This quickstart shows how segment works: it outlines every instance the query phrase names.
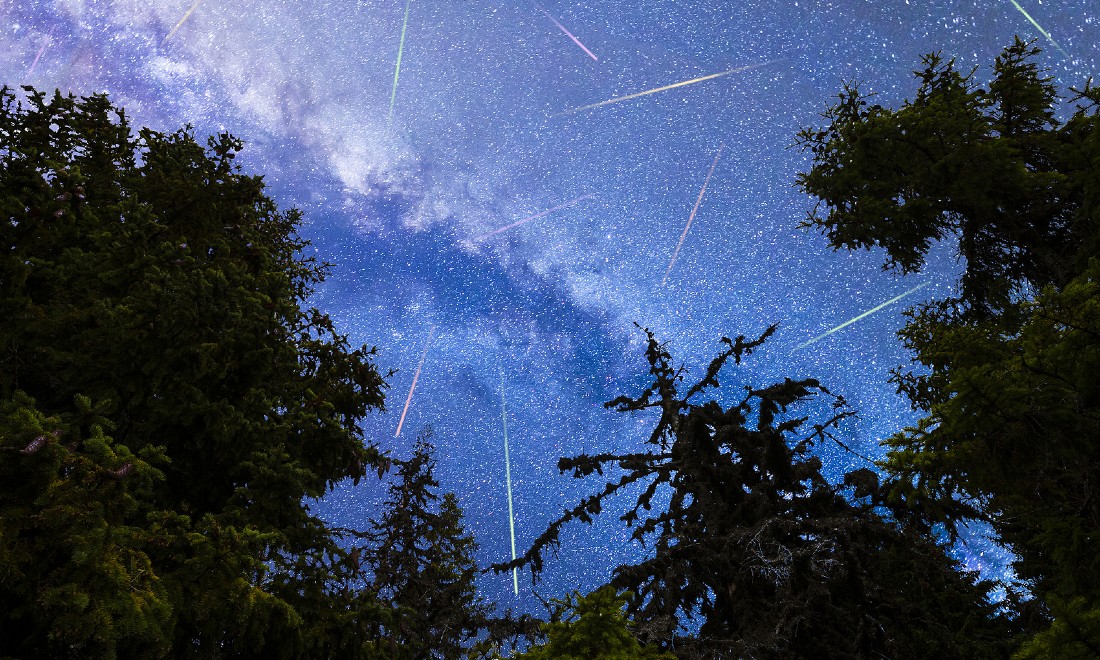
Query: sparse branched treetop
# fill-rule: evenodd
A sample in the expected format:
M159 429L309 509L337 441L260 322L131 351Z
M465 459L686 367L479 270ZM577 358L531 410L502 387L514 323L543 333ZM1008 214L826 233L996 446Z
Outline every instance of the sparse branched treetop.
M301 254L297 211L280 211L264 193L262 178L241 173L233 161L243 143L224 133L198 145L188 128L169 134L143 129L134 135L123 111L104 97L47 96L29 88L0 91L0 571L0 656L154 657L168 651L198 657L361 655L355 628L363 602L337 598L337 586L353 577L332 532L302 504L303 497L318 497L337 482L386 467L380 452L364 443L359 425L368 412L382 407L384 384L367 348L352 348L326 315L304 302L326 268Z
M989 584L976 584L933 541L885 520L874 509L881 497L877 476L866 468L851 473L843 486L831 486L821 474L821 461L810 452L816 444L835 440L836 427L854 412L813 379L787 380L762 388L745 387L742 400L726 408L707 398L727 362L739 363L776 331L773 325L758 339L723 339L725 348L695 384L684 384L685 373L647 329L650 384L638 397L622 396L605 405L623 412L660 411L656 427L638 453L562 458L558 468L579 478L614 470L622 474L555 520L520 560L492 566L499 571L530 564L535 576L543 569L544 552L557 546L561 528L571 521L591 522L618 491L636 484L642 491L620 519L633 528L632 539L649 548L647 560L616 568L610 585L631 592L626 612L634 620L640 640L683 658L763 657L1003 657L1010 626L984 600ZM823 396L831 409L817 424L792 414L791 409Z

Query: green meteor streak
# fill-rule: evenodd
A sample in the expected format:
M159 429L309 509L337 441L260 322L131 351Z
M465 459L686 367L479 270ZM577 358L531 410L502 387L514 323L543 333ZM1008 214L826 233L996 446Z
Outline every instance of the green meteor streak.
M502 417L503 425L507 491L512 560L515 561L516 557L513 504L510 471L510 463L508 441L506 407L504 387L504 372L500 367L501 385ZM518 597L518 569L513 567L513 580L514 592Z
M404 43L405 39L411 0L407 0L399 46L399 50L396 64L388 116L388 123L392 121L392 117L398 82Z
M1072 59L1066 51L1065 51L1055 42L1050 34L1040 26L1016 0L1009 0L1045 38L1060 52L1068 59Z
M899 301L907 296L928 285L930 282L925 282L868 311L867 311L852 319L828 331L821 335L799 345L791 351L792 353L842 329L890 305Z

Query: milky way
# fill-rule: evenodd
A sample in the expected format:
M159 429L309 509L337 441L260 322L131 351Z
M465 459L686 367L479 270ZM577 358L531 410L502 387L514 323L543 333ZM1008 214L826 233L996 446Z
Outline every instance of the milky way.
M381 370L393 369L386 410L366 421L367 437L403 457L418 433L431 426L443 488L458 493L483 566L510 556L498 363L505 373L516 543L521 553L561 510L598 486L557 474L558 456L640 448L654 420L607 412L601 403L644 386L643 337L633 322L649 327L694 374L720 351L720 336L757 335L774 321L782 325L767 347L722 379L729 391L787 377L817 377L861 412L844 428L844 441L861 454L881 455L877 442L915 419L886 381L889 369L909 361L895 337L902 305L893 305L797 351L790 350L921 282L929 283L905 303L948 295L959 273L950 244L935 249L927 272L902 280L880 270L880 252L832 253L821 236L796 228L813 203L792 186L808 157L791 147L797 129L814 124L845 82L859 82L887 106L913 96L920 55L938 49L987 81L991 62L1016 33L1047 48L1040 60L1063 90L1100 71L1100 6L1093 0L1019 1L1034 25L1008 0L973 2L845 0L814 2L803 0L510 3L463 0L343 0L339 2L184 0L9 0L0 5L0 73L4 82L84 94L105 91L139 124L168 131L190 122L199 135L228 130L249 143L240 160L248 171L263 173L277 203L303 209L312 252L335 267L313 299L357 342L378 346ZM605 582L615 564L638 556L614 514L593 527L568 528L560 557L549 561L540 593L552 595ZM341 525L363 525L384 489L366 481L342 485L317 508ZM527 581L514 596L511 575L482 576L481 591L502 605L540 613ZM958 550L968 565L998 575L1006 553L979 540ZM660 281L705 177L710 184L665 286ZM863 459L831 447L822 448L827 473L834 478ZM735 69L739 72L605 106L603 101ZM400 437L393 437L422 354L424 358ZM400 45L400 87L394 68ZM429 353L424 336L435 327Z

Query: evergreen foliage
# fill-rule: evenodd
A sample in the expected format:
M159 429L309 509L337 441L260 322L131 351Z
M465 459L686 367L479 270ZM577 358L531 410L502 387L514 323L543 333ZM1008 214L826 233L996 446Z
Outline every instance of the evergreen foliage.
M353 557L361 558L369 574L366 589L393 607L389 620L379 622L372 636L385 641L390 658L459 658L481 632L488 629L493 606L477 594L475 580L478 570L473 555L477 547L473 537L465 532L457 499L453 493L445 493L442 498L435 492L439 485L434 476L434 449L427 434L418 438L412 458L396 462L397 480L391 484L381 518L372 521L364 537L369 543L353 552Z
M927 250L936 240L958 240L958 255L965 265L957 296L928 303L908 312L909 322L899 334L914 354L915 370L895 372L894 381L925 416L918 426L901 432L888 441L888 502L898 516L927 529L938 522L951 531L966 517L985 519L1019 557L1013 567L1055 622L1049 630L1022 647L1022 657L1073 657L1100 646L1094 621L1100 609L1100 500L1096 496L1100 466L1100 180L1100 90L1088 84L1073 93L1074 110L1063 123L1055 117L1056 89L1034 60L1039 49L1017 40L995 62L992 81L983 89L938 56L927 56L916 98L895 111L871 104L855 88L847 88L826 115L828 127L802 131L801 143L813 153L813 168L798 178L803 189L822 200L807 224L823 229L833 249L881 246L886 250L886 264L910 273L921 270Z
M529 563L536 575L542 568L545 549L556 547L561 527L573 519L590 523L609 497L632 484L645 485L633 506L619 518L634 528L632 539L653 548L648 560L616 568L611 583L614 588L632 592L626 611L635 622L641 640L684 658L751 657L930 657L959 658L1004 657L1012 626L985 600L989 584L976 583L930 539L883 519L874 508L881 495L876 474L867 468L848 474L845 486L831 486L821 474L821 462L809 450L829 438L839 422L852 414L842 398L833 396L815 380L787 380L759 389L746 386L744 398L725 409L717 401L693 401L719 385L718 374L729 359L738 363L776 330L774 325L758 339L723 339L726 349L710 363L702 379L684 388L684 369L674 367L670 356L647 331L651 384L636 398L624 396L605 404L625 412L660 410L660 418L643 452L622 455L604 454L561 459L559 469L579 479L615 466L624 473L554 521L520 560L493 566L498 572ZM801 436L807 417L794 417L787 409L818 395L832 398L832 415ZM655 496L664 487L669 505L657 506ZM680 635L698 620L698 632Z
M1015 660L1038 660L1050 658L1057 658L1063 660L1090 660L1100 657L1100 647L1096 642L1100 637L1100 608L1089 608L1084 598L1078 598L1066 605L1056 597L1048 597L1047 602L1055 617L1051 626L1026 642L1015 656Z
M914 99L895 111L873 103L855 86L845 86L838 102L824 114L830 125L822 129L803 129L797 143L813 154L813 167L796 178L803 190L820 200L804 225L822 229L833 249L885 248L886 266L907 273L919 271L932 244L951 235L958 240L958 256L966 262L958 299L970 316L987 316L1007 306L1020 286L1066 285L1096 254L1100 180L1093 169L1096 150L1096 106L1100 91L1087 86L1075 99L1088 101L1063 125L1054 117L1055 88L1032 60L1040 50L1017 39L994 63L994 79L985 90L938 54L925 55L923 70L915 72L921 83Z
M134 137L124 114L103 96L50 98L27 87L24 94L0 89L0 511L0 624L0 653L19 656L154 657L168 652L197 657L359 655L362 645L347 622L375 605L339 595L339 586L353 577L335 533L304 506L303 497L318 497L340 480L385 468L384 456L361 440L360 419L383 404L383 382L366 348L352 349L327 316L303 303L326 269L299 253L306 244L295 234L298 211L280 212L264 193L261 178L243 175L232 162L242 143L224 133L199 146L187 128L169 135L143 129Z
M964 268L956 295L911 309L900 337L914 355L915 368L895 371L893 382L925 418L887 440L887 460L828 483L813 449L829 441L852 410L817 381L784 379L722 405L715 392L726 363L738 364L773 334L730 340L693 385L648 329L649 386L605 404L621 412L660 415L639 452L562 458L558 468L578 478L618 473L549 526L522 558L492 569L531 566L535 579L569 521L590 522L624 488L640 493L620 518L650 553L641 562L616 568L609 586L553 601L550 622L492 616L493 606L476 593L475 544L453 493L438 494L432 445L421 437L409 459L393 461L361 437L364 416L383 407L384 382L367 347L353 348L328 316L305 302L328 268L304 256L297 210L280 211L256 178L233 164L242 142L225 133L198 145L189 127L170 134L132 129L123 111L100 94L84 98L0 88L0 612L0 657L491 658L501 646L544 637L520 658L964 658L1100 657L1100 174L1100 89L1073 90L1069 119L1058 120L1052 79L1034 62L1039 49L1018 39L994 63L992 80L984 87L937 54L925 56L915 98L893 111L848 85L824 116L828 126L803 130L797 139L814 161L797 183L820 202L803 225L822 230L833 249L882 248L885 269L919 273L936 242L954 240ZM1008 595L1010 619L987 601L990 585L961 570L934 537L970 519L986 520L1019 557L1014 567L1037 599ZM365 532L330 527L303 500L397 465L381 515Z
M575 591L563 600L551 600L551 620L541 626L547 641L513 657L524 660L676 660L672 653L661 653L653 647L643 647L636 638L623 612L627 600L609 586L604 586L584 596Z

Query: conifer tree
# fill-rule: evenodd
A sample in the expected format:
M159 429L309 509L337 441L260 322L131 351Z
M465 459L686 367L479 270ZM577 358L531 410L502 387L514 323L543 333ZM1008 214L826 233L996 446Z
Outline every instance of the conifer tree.
M429 431L418 438L412 458L396 461L396 480L391 484L380 519L371 521L364 537L368 542L360 551L365 570L369 572L366 590L392 605L391 619L379 623L373 635L387 644L392 658L459 658L478 635L488 629L493 606L478 594L475 581L478 571L473 555L477 546L472 536L465 532L457 498L453 493L437 494L439 485L434 476L435 461Z
M889 440L889 504L901 517L927 526L944 523L950 531L965 518L985 519L1019 557L1012 567L1053 618L1060 611L1086 622L1100 618L1100 498L1095 496L1100 463L1100 265L1100 90L1088 84L1072 92L1069 118L1059 121L1053 80L1035 62L1040 50L1018 39L994 62L992 79L984 88L937 55L926 56L916 97L895 110L869 103L869 97L848 86L826 116L828 127L803 130L800 142L813 153L813 167L798 178L804 190L821 200L807 224L822 229L833 248L884 247L887 266L911 273L923 270L925 253L938 241L954 241L964 269L956 295L917 307L900 335L918 366L895 372L894 383L926 417ZM1067 641L1077 629L1085 645L1100 650L1095 625L1077 625L1061 619L1027 653L1043 648L1056 657L1076 653Z
M1056 89L1034 60L1040 49L1018 39L995 60L993 79L984 90L975 82L973 71L966 75L939 54L925 55L915 98L895 110L880 106L854 86L845 86L837 103L825 111L828 127L802 129L797 142L813 155L813 168L797 176L801 189L820 200L803 225L821 229L834 249L883 248L886 267L906 274L921 270L930 246L945 238L956 239L958 256L965 264L958 299L968 318L987 317L1009 306L1022 287L1062 286L1083 270L1100 245L1096 235L1098 183L1090 164L1095 156L1096 107L1100 92L1089 86L1074 97L1084 102L1064 125L1055 118Z
M617 468L623 474L555 520L520 560L492 567L499 571L529 564L536 575L542 570L545 550L556 547L562 525L574 520L590 523L613 494L634 485L642 491L620 519L633 528L632 539L650 548L647 558L638 564L618 566L610 586L631 592L627 608L642 641L685 658L893 657L898 658L1003 658L1012 627L986 600L989 583L978 583L931 540L881 516L876 509L882 498L876 473L866 467L848 474L843 485L830 485L821 474L821 461L810 452L814 445L834 438L835 427L852 413L842 398L832 395L814 379L787 380L762 388L745 387L745 397L726 408L714 400L696 401L719 386L718 375L730 358L737 364L775 332L775 325L757 339L723 339L726 347L694 385L683 385L685 373L647 329L651 384L637 397L623 396L605 405L624 412L656 411L661 414L643 452L562 458L558 468L579 478ZM802 433L807 417L795 417L788 409L819 395L832 400L830 415Z
M360 420L383 404L383 383L367 347L353 349L327 316L304 302L327 268L300 253L307 243L297 236L298 211L280 211L265 193L261 177L242 174L233 162L242 142L224 133L200 147L187 127L170 135L144 129L134 135L124 112L101 94L83 98L0 89L0 478L0 654L23 657L90 656L156 657L168 652L191 657L361 656L369 651L355 637L378 603L341 595L340 586L355 576L334 530L308 511L302 498L322 496L334 483L386 467L380 451L363 442Z
M563 600L552 599L550 620L541 626L546 638L545 643L534 646L524 653L512 656L519 660L676 660L673 654L660 652L652 647L643 647L633 633L632 626L623 613L627 598L617 594L613 588L606 585L584 596L575 591Z

